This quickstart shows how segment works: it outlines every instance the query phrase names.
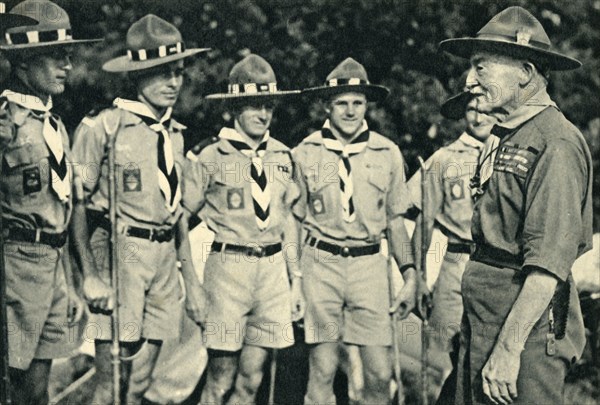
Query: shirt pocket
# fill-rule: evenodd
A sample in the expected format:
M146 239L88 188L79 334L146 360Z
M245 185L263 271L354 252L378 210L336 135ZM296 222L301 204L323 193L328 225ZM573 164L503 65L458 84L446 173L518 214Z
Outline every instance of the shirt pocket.
M387 198L388 191L390 188L390 173L384 170L375 168L369 168L367 171L367 190L361 195L362 199L361 204L361 211L366 218L380 220L385 219Z
M118 179L118 189L127 195L135 195L139 197L139 194L151 190L151 184L156 184L158 166L153 172L151 169L151 161L147 151L136 149L131 145L121 145L117 144L115 150L115 159L117 174L120 175Z
M5 150L4 155L3 181L8 195L22 205L33 204L42 191L48 187L50 172L48 157L50 153L46 145L42 143L36 144L27 143L16 147Z
M247 215L249 212L253 212L253 202L250 190L246 193L246 184L250 182L236 173L222 173L220 176L216 176L213 184L209 189L207 197L210 204L218 210L228 215L235 216Z

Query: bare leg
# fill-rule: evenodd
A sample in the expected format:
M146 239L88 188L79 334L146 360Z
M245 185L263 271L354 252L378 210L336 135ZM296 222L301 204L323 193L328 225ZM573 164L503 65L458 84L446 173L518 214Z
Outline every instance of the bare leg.
M392 369L390 348L385 346L361 346L360 351L364 372L364 392L363 397L364 403L371 404L386 404L390 403L390 383L392 376Z
M241 352L238 371L236 376L235 389L228 403L231 404L254 404L257 391L261 383L263 375L263 366L268 354L268 350L257 346L245 345Z
M327 342L314 345L310 348L309 363L309 378L307 392L305 399L305 404L328 404L335 403L335 396L333 390L333 382L338 365L339 357L338 346L338 342Z
M206 384L202 392L200 404L204 404L219 405L223 403L223 398L227 392L231 389L237 370L238 364L239 352L229 352L208 350L209 358L207 366L207 379Z

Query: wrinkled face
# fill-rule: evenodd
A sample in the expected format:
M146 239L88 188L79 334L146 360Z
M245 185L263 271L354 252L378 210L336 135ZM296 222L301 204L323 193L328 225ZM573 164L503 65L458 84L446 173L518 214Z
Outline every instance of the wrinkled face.
M145 70L140 73L137 86L139 95L146 101L158 109L164 109L173 106L177 100L180 92L183 81L184 65L183 59L174 62Z
M477 100L473 99L467 104L465 115L465 117L467 124L467 132L478 139L483 141L489 137L492 127L497 123L497 119L495 117L482 113L477 110Z
M345 138L350 139L354 137L360 129L366 113L367 107L367 100L365 94L352 92L350 93L344 93L334 96L329 102L326 110L329 116L330 123L332 128L336 129L339 134Z
M237 124L237 128L249 137L257 140L263 137L269 128L272 120L274 105L272 101L259 99L253 100L249 100L236 107L234 114L234 118Z
M22 63L24 73L21 77L23 81L40 95L48 96L57 95L63 93L65 89L65 83L69 72L72 68L71 60L72 52L72 48L65 46L53 47L49 47L33 54Z
M509 111L515 108L519 103L519 97L523 97L520 84L522 62L506 57L483 52L475 54L471 57L471 67L467 79L467 85L472 93L476 94L476 100L479 102L477 108L482 112L490 112L503 109Z

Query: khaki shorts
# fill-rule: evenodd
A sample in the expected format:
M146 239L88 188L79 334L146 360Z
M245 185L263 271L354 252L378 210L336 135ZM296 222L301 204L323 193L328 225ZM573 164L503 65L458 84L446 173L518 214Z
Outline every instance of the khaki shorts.
M336 342L341 337L345 343L368 346L390 346L392 341L391 330L391 320L388 309L390 305L387 269L387 260L382 254L378 254L356 257L342 257L305 245L302 252L301 265L304 273L303 282L303 290L307 304L305 316L305 339L307 343Z
M291 318L291 295L284 257L281 252L268 257L250 257L237 253L214 252L209 254L205 267L204 286L208 295L209 308L203 336L204 342L209 349L235 352L240 350L244 344L270 348L282 348L292 346L294 342L294 337Z
M119 340L125 342L134 342L142 338L160 340L178 337L181 323L182 312L180 302L182 292L178 277L176 250L174 241L160 243L119 234L118 242L119 254ZM109 240L108 231L98 227L92 236L91 241L95 262L103 280L110 285L109 255ZM95 339L110 340L112 335L111 319L109 315L93 313L86 328L86 339Z
M51 359L69 356L81 343L81 328L85 320L77 324L69 324L68 319L68 300L63 261L64 250L40 244L6 241L4 248L6 279L7 325L10 367L26 370L33 359Z
M452 253L448 252L444 257L440 272L433 291L433 309L429 320L430 336L432 339L432 343L438 345L441 351L449 352L454 349L452 343L453 339L460 331L463 309L461 286L462 276L469 258L469 254L465 253Z

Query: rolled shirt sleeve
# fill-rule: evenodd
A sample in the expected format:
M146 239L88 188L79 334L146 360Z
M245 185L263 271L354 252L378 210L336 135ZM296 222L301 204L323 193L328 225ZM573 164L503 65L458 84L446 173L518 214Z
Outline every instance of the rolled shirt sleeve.
M563 281L567 279L580 247L582 225L582 202L585 198L587 181L589 174L583 155L573 143L561 140L549 144L539 159L534 172L526 185L527 189L523 229L524 259L524 266L536 266L544 269L553 274Z

